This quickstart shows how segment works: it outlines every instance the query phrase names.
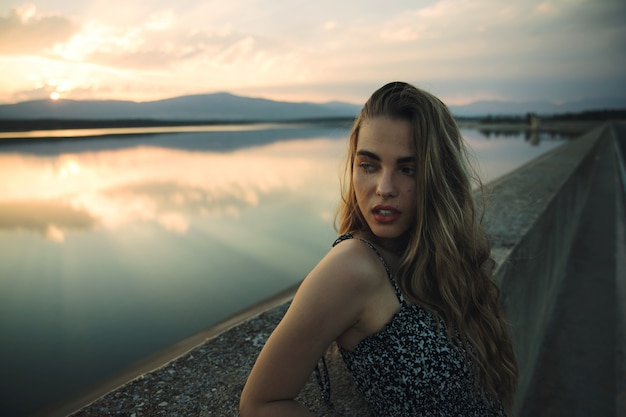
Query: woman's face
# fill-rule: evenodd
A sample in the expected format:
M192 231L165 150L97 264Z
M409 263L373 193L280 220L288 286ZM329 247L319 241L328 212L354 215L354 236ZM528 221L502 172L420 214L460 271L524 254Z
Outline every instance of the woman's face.
M352 178L358 206L372 233L380 239L389 240L401 238L414 223L416 214L416 182L415 178L416 162L410 123L408 121L381 116L365 120L360 127L357 142Z

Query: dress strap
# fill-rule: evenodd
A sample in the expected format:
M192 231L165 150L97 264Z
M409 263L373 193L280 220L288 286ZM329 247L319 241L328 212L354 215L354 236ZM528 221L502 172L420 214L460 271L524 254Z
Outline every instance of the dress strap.
M363 242L374 251L383 265L387 273L389 279L394 288L397 298L403 306L405 304L405 300L401 291L399 287L393 277L391 270L382 255L379 251L372 243L367 240L360 238L356 238ZM345 240L353 238L353 235L349 233L345 233L337 238L332 245L333 247Z
M334 247L340 243L345 240L352 239L353 237L354 236L350 233L345 233L340 236L333 242L332 247Z

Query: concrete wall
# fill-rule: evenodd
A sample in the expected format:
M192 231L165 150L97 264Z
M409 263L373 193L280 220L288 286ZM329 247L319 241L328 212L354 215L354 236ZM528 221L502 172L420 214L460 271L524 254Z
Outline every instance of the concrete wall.
M597 156L603 146L610 145L607 128L603 127L593 130L572 142L534 161L490 185L488 191L489 205L485 215L486 227L492 243L493 254L498 265L495 275L500 285L507 317L511 324L512 335L520 370L516 409L523 403L531 379L547 325L551 316L556 296L565 271L571 245L596 167Z
M586 201L591 179L596 168L596 155L608 142L608 130L601 126L485 187L487 199L486 227L492 241L493 256L498 264L496 276L502 288L504 305L512 328L512 333L521 371L518 394L518 409L524 399L563 273L582 207ZM283 302L208 340L165 366L137 378L80 410L75 416L127 415L210 416L236 416L239 395L254 361L265 341L286 310L289 302ZM367 408L357 393L337 353L328 354L333 399L336 407L333 413L326 410L320 400L319 391L313 375L299 398L319 415L368 416Z

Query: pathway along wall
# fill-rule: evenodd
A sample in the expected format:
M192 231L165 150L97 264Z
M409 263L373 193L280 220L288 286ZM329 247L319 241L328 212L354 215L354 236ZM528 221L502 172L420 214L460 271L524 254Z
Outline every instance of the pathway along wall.
M610 145L608 128L604 126L595 129L522 167L484 188L488 204L485 217L487 231L491 238L493 255L497 263L496 277L501 286L504 304L512 329L512 335L521 370L517 406L523 403L558 289L563 276L571 244L596 166L596 156L602 147ZM288 301L261 313L207 340L195 348L160 368L140 376L97 400L74 414L80 416L123 415L128 416L238 416L238 399L248 374L263 344L288 307ZM299 399L321 415L368 416L369 412L357 393L337 353L330 352L328 356L334 411L329 413L322 404L314 373Z

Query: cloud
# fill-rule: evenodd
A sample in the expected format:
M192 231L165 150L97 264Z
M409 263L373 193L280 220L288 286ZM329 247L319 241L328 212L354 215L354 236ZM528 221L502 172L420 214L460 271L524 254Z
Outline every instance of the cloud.
M556 7L550 2L546 1L539 4L535 7L535 13L539 15L552 15L556 13L557 11Z
M175 14L171 11L167 10L155 13L149 17L149 19L144 23L144 27L149 30L158 31L164 31L170 28L173 24L175 20Z
M229 22L219 25L206 24L200 29L187 26L171 11L161 11L149 16L137 25L129 26L120 26L96 20L91 20L83 24L81 31L65 41L57 43L50 51L49 57L76 62L82 62L105 67L130 70L170 71L174 68L183 71L190 69L194 71L229 71L236 67L265 72L289 61L292 53L278 42L244 32L234 32Z
M71 62L82 62L115 68L138 69L163 69L173 65L184 65L187 61L199 59L218 67L228 67L238 62L258 60L259 56L270 57L255 37L245 33L233 33L231 24L227 22L220 25L204 25L199 28L190 27L180 20L174 11L168 10L157 11L132 24L123 25L91 18L78 24L68 17L57 14L41 14L32 4L12 9L5 17L0 17L0 54L37 54L53 59Z
M53 14L40 14L34 5L28 5L11 9L7 15L0 17L0 54L31 54L40 53L58 43L67 41L76 33L79 28L70 18Z
M71 80L72 88L60 97L77 99L89 97L147 100L208 91L267 91L266 97L276 98L290 87L316 92L315 86L340 85L377 85L390 79L402 79L419 83L449 83L513 85L520 81L528 85L533 80L558 83L568 77L571 85L595 78L623 78L626 68L626 56L621 51L626 32L623 22L626 6L623 0L537 0L504 2L497 0L431 0L422 2L398 1L355 8L352 2L275 2L264 4L233 0L217 9L210 4L200 2L180 7L174 4L135 2L121 13L112 11L105 1L86 7L92 14L76 22L60 15L42 14L33 8L14 9L0 26L25 28L52 17L75 26L63 38L47 36L33 37L48 60L43 66L26 68L1 64L10 81L0 82L0 89L7 92L0 99L43 95L42 83L26 80L22 74L53 67L54 62L64 63L65 69L50 71L55 78ZM17 51L27 51L20 47L0 35L0 41ZM498 95L494 87L483 91L486 97ZM354 100L353 96L327 96L331 99ZM359 93L358 101L368 94L368 90Z
M330 31L334 30L337 26L337 21L333 20L329 20L329 21L324 22L322 26L324 30L329 31Z

